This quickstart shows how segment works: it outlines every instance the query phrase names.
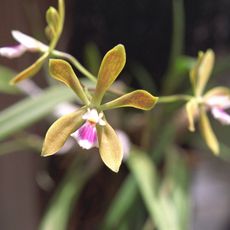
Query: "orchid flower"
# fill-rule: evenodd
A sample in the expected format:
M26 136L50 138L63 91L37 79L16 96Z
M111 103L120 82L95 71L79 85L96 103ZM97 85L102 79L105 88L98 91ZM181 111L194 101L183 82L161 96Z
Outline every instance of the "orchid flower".
M230 116L224 110L230 108L230 92L228 88L224 87L215 87L204 94L204 90L206 86L212 71L214 63L215 56L213 50L207 50L205 53L201 52L199 54L198 60L196 64L190 73L190 79L193 87L194 95L191 100L187 102L186 107L189 124L189 131L195 131L194 120L197 115L199 116L200 124L201 131L204 139L207 145L212 151L215 155L219 153L219 144L214 132L211 126L207 115L207 111L211 111L213 117L219 121L223 124L230 125Z
M79 109L58 119L48 130L43 144L42 155L47 156L55 154L64 144L69 136L73 136L81 147L85 149L89 149L93 147L98 147L103 162L114 172L118 172L122 159L122 147L118 137L114 129L110 125L105 118L104 111L108 109L112 109L122 107L132 107L144 110L149 110L153 108L156 103L158 98L143 90L136 90L119 97L116 99L106 103L101 103L105 94L122 70L126 61L125 47L121 44L116 46L108 52L106 54L103 59L99 70L95 92L90 95L86 93L80 82L74 72L70 64L64 60L56 59L51 59L49 65L50 73L53 78L62 82L72 89L81 100L84 105Z
M31 52L41 52L42 54L38 60L30 66L21 72L11 80L10 84L15 84L27 78L31 77L37 73L40 69L51 53L54 49L58 41L62 31L64 22L64 0L58 0L58 11L53 7L49 8L46 13L47 26L45 31L50 41L49 45L46 45L35 39L21 32L16 30L12 31L12 36L19 44L14 46L0 47L0 55L9 58L14 58L19 57L28 51Z

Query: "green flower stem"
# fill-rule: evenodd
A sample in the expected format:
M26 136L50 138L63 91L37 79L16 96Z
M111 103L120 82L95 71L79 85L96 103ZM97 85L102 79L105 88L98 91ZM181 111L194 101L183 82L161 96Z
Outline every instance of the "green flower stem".
M71 62L80 72L90 80L94 82L98 81L97 80L97 78L86 69L75 57L67 53L56 50L53 50L51 53L53 56L63 58Z
M193 98L191 97L193 96L185 95L174 95L170 96L165 96L159 97L157 104L158 103L171 103L179 101L188 101Z

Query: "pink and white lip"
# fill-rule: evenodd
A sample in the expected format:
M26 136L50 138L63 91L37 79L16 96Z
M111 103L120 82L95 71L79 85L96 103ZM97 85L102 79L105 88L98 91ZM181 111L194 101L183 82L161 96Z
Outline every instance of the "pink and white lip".
M83 120L85 120L85 123L75 132L71 135L71 136L75 138L80 146L84 149L90 149L98 146L98 141L97 136L96 125L105 126L106 124L104 120L102 119L103 115L103 113L98 113L96 109L88 109L88 110L82 117Z
M206 102L207 106L209 107L214 118L218 120L221 124L226 125L230 125L230 116L225 110L230 108L230 98L229 96L221 95L216 95L218 96L213 96L209 98Z
M48 46L47 46L39 41L19 31L14 30L11 32L13 37L19 44L11 46L1 47L0 50L0 56L3 56L9 58L15 58L19 57L25 53L26 51L33 52L45 52L48 50Z

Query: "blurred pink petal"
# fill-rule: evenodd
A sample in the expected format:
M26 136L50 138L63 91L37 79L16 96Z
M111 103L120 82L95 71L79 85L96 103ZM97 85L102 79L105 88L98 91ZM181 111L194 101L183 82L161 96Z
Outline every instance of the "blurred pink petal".
M0 56L3 56L9 58L15 58L19 57L26 52L27 48L24 45L20 44L15 46L4 47L0 48Z
M211 111L214 118L221 122L224 125L229 125L230 123L230 115L227 113L222 109L215 107L217 108L213 107Z

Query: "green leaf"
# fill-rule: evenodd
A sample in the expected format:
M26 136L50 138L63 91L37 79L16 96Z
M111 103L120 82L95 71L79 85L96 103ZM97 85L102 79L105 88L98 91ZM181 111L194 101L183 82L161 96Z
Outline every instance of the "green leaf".
M15 94L20 93L20 90L14 86L11 86L9 83L9 82L12 78L12 77L16 75L14 71L10 69L3 66L0 66L0 92L8 94Z
M0 140L2 140L34 123L49 114L57 104L65 101L69 101L74 100L75 96L68 88L56 86L43 91L43 94L39 95L35 98L27 98L19 102L4 110L0 114Z
M106 214L104 224L102 225L102 229L118 229L122 221L131 208L132 204L134 204L138 193L136 181L134 179L132 175L129 175L125 180L122 185L112 202L109 209Z
M74 160L72 164L67 173L58 187L53 197L52 198L47 210L43 218L39 227L39 230L61 230L68 229L68 224L75 204L79 197L82 190L87 182L91 177L98 169L98 164L89 164L81 159L79 160L78 158Z
M85 107L80 109L74 112L63 116L53 123L52 125L47 132L45 138L42 150L42 156L49 156L54 154L58 151L59 151L66 141L69 136L80 127L84 120L83 121L82 116L86 111Z
M173 207L171 211L167 216L174 218L175 227L177 230L181 230L188 229L189 199L188 192L189 178L188 166L187 166L183 151L180 153L176 146L172 145L165 151L167 152L166 157L166 175L163 182L163 186L165 190L165 195L169 197ZM169 209L165 210L169 212Z
M122 148L118 137L116 133L112 127L106 122L106 126L102 126L98 125L97 128L98 139L99 145L99 149L100 155L103 161L108 168L115 172L118 172L121 164L123 155L122 152Z
M131 66L131 73L133 78L137 81L139 86L142 88L146 89L147 91L156 92L157 92L157 88L156 83L154 80L154 76L152 76L152 75L144 66L137 62L133 62Z
M106 109L112 109L122 107L131 107L144 110L149 110L153 108L157 102L158 98L151 95L151 94L144 90L137 90L130 93L124 95L120 97L101 106L101 109L105 110Z
M214 154L217 155L219 154L219 144L214 132L210 124L208 117L206 113L205 108L201 107L200 112L200 126L201 132L205 141L207 145Z
M53 78L62 82L72 89L76 94L82 101L85 104L89 104L89 101L80 82L74 72L70 64L67 62L63 60L59 59L51 59L49 63L49 69L50 73Z
M154 165L148 155L141 151L137 149L135 149L131 150L127 163L137 183L141 193L147 209L148 209L150 215L153 220L155 219L155 207L154 203L156 202L156 184L157 180L156 176L156 170Z
M86 45L84 54L86 65L87 66L89 71L96 75L98 70L100 66L101 60L102 60L100 52L96 44L92 43L90 43L86 44Z
M125 64L126 60L126 58L125 49L123 45L119 44L109 51L107 52L102 61L99 71L98 75L98 79L96 87L96 89L93 101L94 104L99 105L106 91L107 91L118 76L122 70Z
M157 229L164 230L172 229L173 230L177 230L176 225L173 221L173 217L167 215L173 212L173 204L169 201L169 197L165 194L161 192L158 195L157 191L159 187L158 183L157 172L154 164L151 158L144 152L138 149L133 149L131 152L127 162L131 172L136 180L138 186L142 196L144 202L153 223L156 225Z

